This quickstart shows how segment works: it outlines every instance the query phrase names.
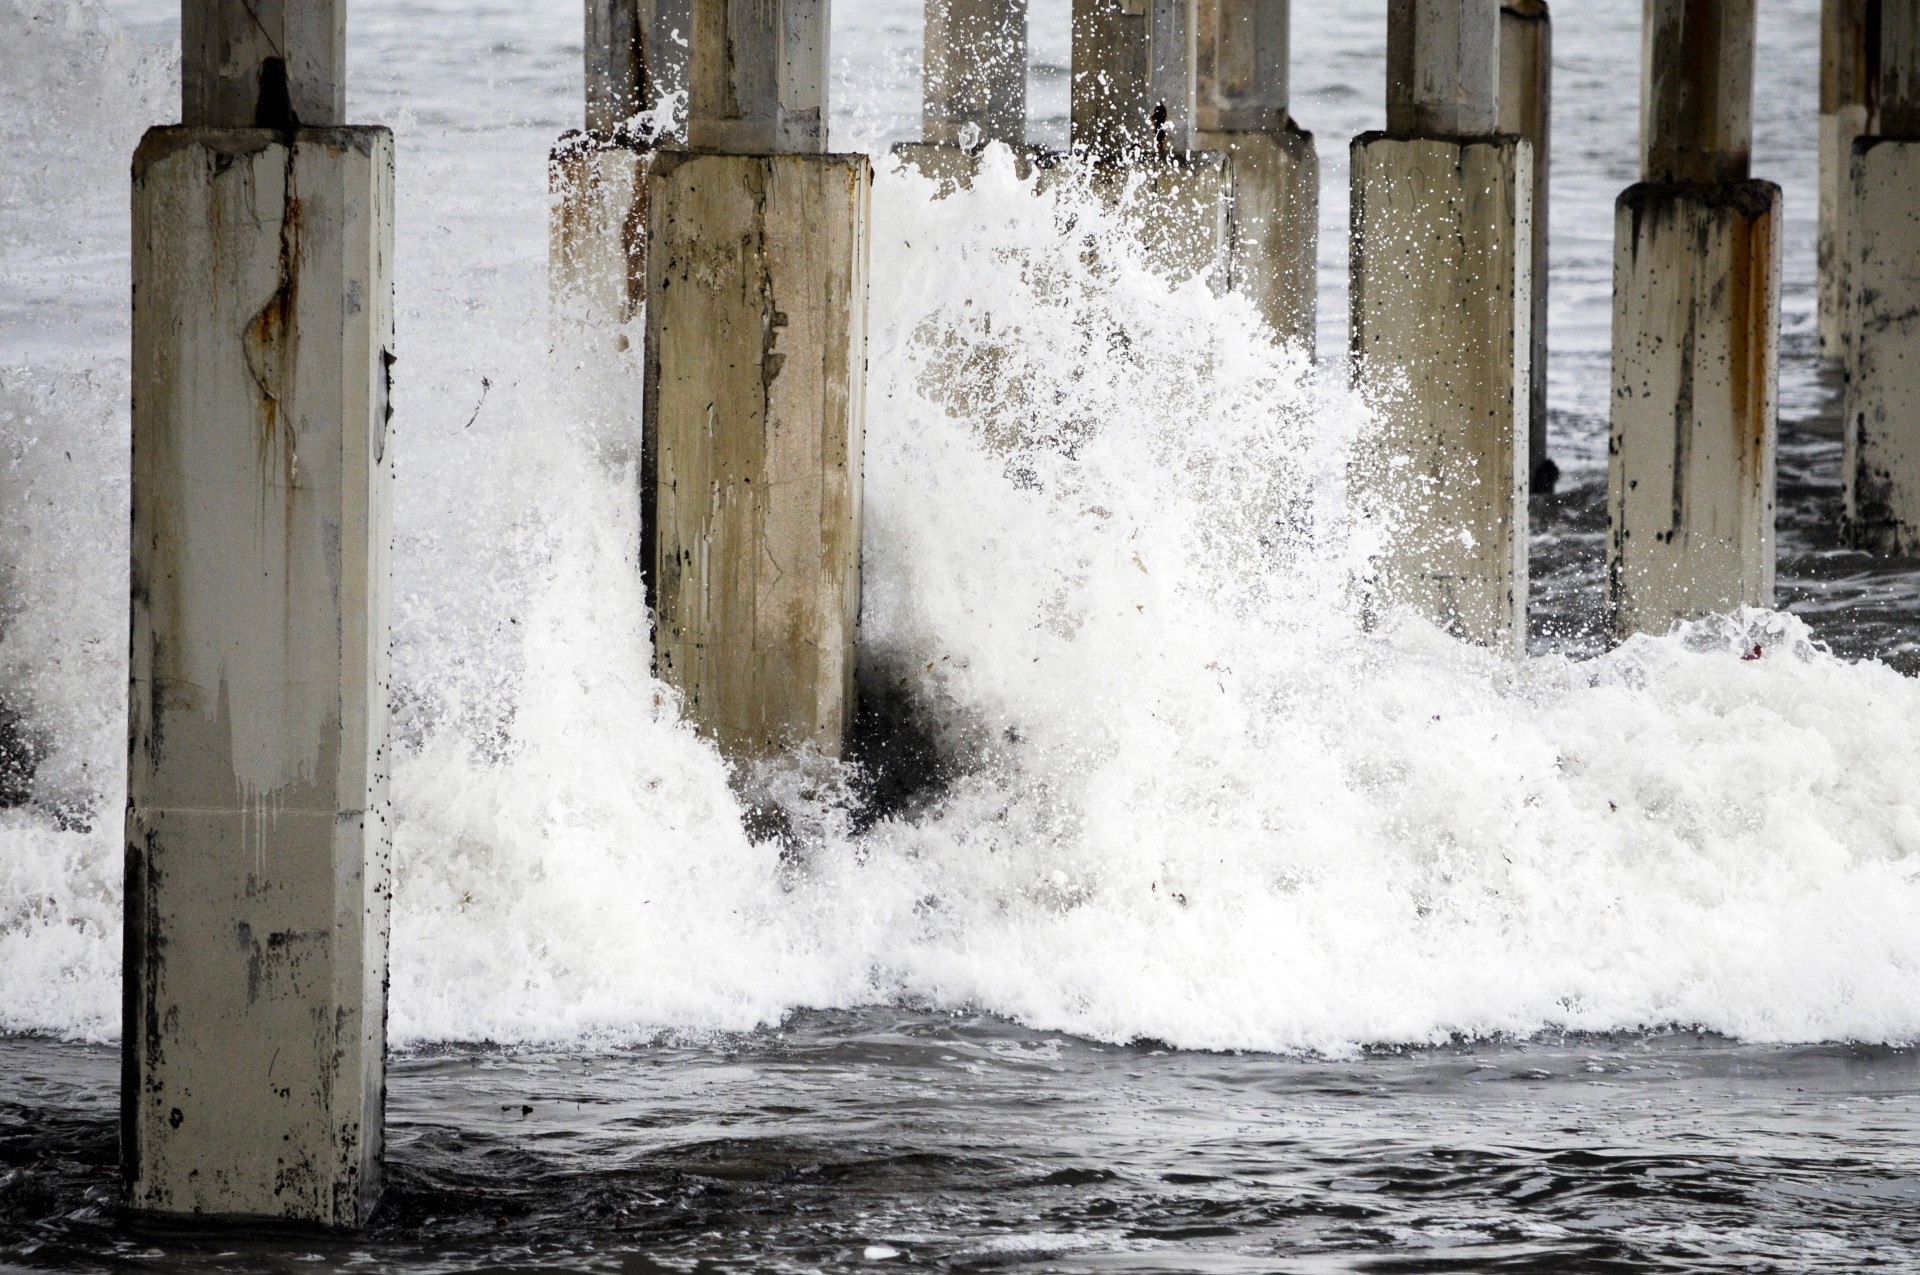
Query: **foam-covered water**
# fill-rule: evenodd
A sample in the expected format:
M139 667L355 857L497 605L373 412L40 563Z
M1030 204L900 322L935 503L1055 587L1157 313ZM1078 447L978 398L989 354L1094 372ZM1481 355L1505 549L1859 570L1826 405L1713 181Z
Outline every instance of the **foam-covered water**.
M1544 547L1534 656L1516 666L1404 618L1363 626L1346 583L1367 542L1343 520L1346 452L1369 421L1334 359L1318 370L1263 340L1243 303L1155 277L1110 219L1065 186L1038 196L1003 163L955 199L882 160L875 190L863 679L937 758L932 784L876 821L846 798L862 781L818 766L758 778L784 807L785 836L751 835L724 766L649 675L631 476L545 329L544 151L577 112L578 5L365 4L355 6L352 115L399 133L396 884L391 1013L395 1041L611 1041L776 1023L792 1010L883 1003L980 1010L1101 1040L1274 1051L1684 1023L1756 1041L1911 1041L1920 1020L1920 685L1887 665L1826 652L1905 654L1914 577L1835 550L1820 511L1838 482L1824 387L1808 359L1814 4L1771 7L1763 59L1786 89L1761 95L1757 170L1789 182L1788 406L1806 490L1783 505L1792 615L1745 613L1601 654L1594 639L1611 195L1632 178L1637 5L1623 0L1561 15L1554 389L1567 496L1537 511ZM118 0L132 37L91 0L0 0L0 105L11 141L0 174L1 691L38 763L25 802L0 814L0 1028L108 1038L117 1030L126 491L125 161L142 126L176 115L160 0ZM1378 5L1297 15L1296 115L1319 133L1328 179L1323 216L1322 352L1343 343L1343 138L1377 116L1381 20ZM917 5L865 0L836 15L842 72L835 144L882 149L913 126ZM1065 6L1036 9L1036 133L1061 129Z

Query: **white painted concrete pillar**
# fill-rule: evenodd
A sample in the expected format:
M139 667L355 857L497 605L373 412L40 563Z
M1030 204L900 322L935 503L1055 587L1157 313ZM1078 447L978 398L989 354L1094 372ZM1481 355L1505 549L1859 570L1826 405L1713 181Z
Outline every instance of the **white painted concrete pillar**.
M681 691L687 717L737 763L774 757L803 747L841 756L852 720L858 632L870 165L863 155L825 155L827 7L823 0L695 0L690 151L665 151L656 160L650 199L646 319L646 440L642 455L642 555L654 615L656 672Z
M1920 0L1881 0L1878 133L1861 136L1853 142L1850 166L1848 372L1844 422L1844 507L1848 538L1856 547L1883 554L1920 557Z
M1191 147L1225 155L1231 180L1229 288L1252 299L1277 337L1296 344L1312 356L1316 327L1319 165L1312 135L1299 129L1289 114L1290 0L1198 0L1193 6Z
M1854 139L1878 131L1879 63L1873 52L1879 41L1879 0L1823 0L1819 156L1817 344L1823 358L1845 358L1847 276L1850 257L1846 229L1852 205L1850 164Z
M1378 604L1411 607L1466 640L1521 654L1526 642L1528 449L1532 305L1532 149L1524 138L1497 134L1498 0L1394 0L1389 9L1388 132L1357 137L1352 146L1351 348L1354 383L1374 403L1377 428L1356 456L1352 486L1358 511L1383 535L1370 582Z
M1500 15L1500 49L1499 132L1525 137L1533 149L1532 299L1529 413L1529 461L1532 490L1552 490L1558 472L1548 453L1548 433L1549 197L1551 157L1552 29L1548 0L1504 0Z
M388 375L393 362L391 135L382 128L225 126L255 109L238 94L203 99L201 122L149 131L134 159L132 641L126 865L122 1153L131 1206L156 1213L257 1216L350 1228L366 1221L381 1187L390 810L387 799L388 641L391 449ZM206 50L243 46L242 29L229 44L195 38L187 44L186 82L207 83Z
M1775 184L1746 180L1751 134L1754 11L1752 0L1649 0L1644 37L1642 179L1617 201L1609 490L1608 609L1613 634L1666 631L1673 622L1746 605L1772 605L1774 575L1774 500L1781 195Z

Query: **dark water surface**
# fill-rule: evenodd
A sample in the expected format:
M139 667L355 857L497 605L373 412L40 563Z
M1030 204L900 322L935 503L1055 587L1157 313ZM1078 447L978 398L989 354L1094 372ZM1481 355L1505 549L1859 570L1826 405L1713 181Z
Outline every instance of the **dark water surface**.
M25 1038L0 1039L0 1269L259 1271L808 1271L859 1264L952 1270L1398 1272L1920 1270L1920 1051L1879 1046L1763 1047L1690 1034L1563 1038L1385 1053L1338 1061L1105 1046L989 1020L878 1009L798 1016L782 1031L605 1053L464 1051L397 1058L390 1079L390 1186L375 1227L355 1238L163 1228L125 1218L116 1207L116 1050Z

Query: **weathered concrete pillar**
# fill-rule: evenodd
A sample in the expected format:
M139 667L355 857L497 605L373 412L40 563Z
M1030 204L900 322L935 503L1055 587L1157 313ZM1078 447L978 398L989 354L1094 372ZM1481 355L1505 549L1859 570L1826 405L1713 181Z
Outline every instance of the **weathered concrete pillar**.
M345 4L340 0L183 0L181 8L182 86L182 121L225 127L325 127L345 123Z
M1297 344L1312 356L1316 326L1319 167L1312 134L1299 130L1289 113L1291 0L1197 0L1193 7L1192 147L1226 156L1231 182L1231 233L1230 288L1252 299L1278 338Z
M389 857L387 699L391 452L388 377L392 362L392 140L385 128L256 128L257 102L193 88L223 78L254 30L236 22L227 42L198 35L186 41L187 124L150 130L134 158L132 635L125 914L122 1159L133 1208L179 1214L260 1216L345 1227L365 1222L380 1193ZM189 33L237 16L241 5L186 5ZM338 30L338 5L314 3L301 10L322 32ZM293 77L294 105L340 99ZM297 34L276 46L294 68L309 64Z
M828 0L693 0L689 79L688 149L738 155L823 153L827 142L826 96L829 55Z
M1879 61L1878 57L1880 0L1823 0L1822 16L1819 161L1817 330L1819 352L1825 358L1845 357L1847 276L1851 256L1846 238L1852 204L1850 167L1854 139L1878 131Z
M1773 596L1775 438L1780 251L1780 190L1771 183L1747 180L1753 84L1754 0L1649 0L1644 31L1641 182L1625 191L1617 202L1609 497L1608 608L1613 633L1665 632L1673 622L1744 605L1771 605Z
M1435 137L1472 137L1493 135L1499 126L1497 105L1500 71L1498 0L1388 0L1387 133L1408 136Z
M1076 165L1041 171L1042 182L1064 180L1079 183L1114 209L1136 231L1155 267L1177 281L1203 276L1219 291L1228 287L1231 246L1231 175L1225 156L1192 150L1192 0L1075 0L1073 11L1071 146Z
M1532 490L1552 489L1558 472L1548 453L1548 429L1549 197L1551 148L1552 24L1547 0L1504 0L1500 16L1499 131L1528 139L1533 151L1532 297L1529 414L1529 462Z
M1378 430L1355 459L1355 505L1383 534L1372 583L1380 603L1410 606L1467 640L1520 654L1526 641L1528 432L1532 301L1532 150L1524 138L1497 135L1498 0L1394 0L1389 10L1389 131L1356 137L1352 147L1351 346L1354 382L1374 403Z
M823 0L695 0L690 152L664 151L656 161L650 202L642 534L658 674L681 691L687 716L735 761L761 760L807 746L840 756L852 718L860 597L861 507L870 168L864 155L825 155L827 6Z
M940 182L943 193L970 184L978 168L980 150L996 141L1012 148L1023 177L1030 172L1036 155L1026 145L1027 0L926 0L922 141L895 145L893 152L925 175Z
M550 216L549 277L555 343L594 366L600 384L613 386L614 411L629 403L638 437L642 336L632 329L645 296L648 175L656 148L664 139L665 121L651 115L666 94L686 86L685 34L692 22L687 0L585 0L584 43L585 129L565 132L551 151L549 165Z
M1848 371L1844 426L1844 505L1848 538L1857 547L1884 554L1920 556L1920 0L1881 0L1879 133L1861 136L1853 143L1850 171L1850 249L1848 321Z
M1070 100L1070 133L1073 152L1099 162L1114 163L1155 152L1156 142L1149 83L1151 77L1147 35L1149 0L1073 0Z
M687 33L691 25L690 0L585 0L584 47L585 127L589 134L613 135L627 128L634 115L653 110L664 96L687 88Z
M1027 5L1025 0L926 0L923 111L923 142L973 151L990 142L1001 142L1017 150L1026 144Z

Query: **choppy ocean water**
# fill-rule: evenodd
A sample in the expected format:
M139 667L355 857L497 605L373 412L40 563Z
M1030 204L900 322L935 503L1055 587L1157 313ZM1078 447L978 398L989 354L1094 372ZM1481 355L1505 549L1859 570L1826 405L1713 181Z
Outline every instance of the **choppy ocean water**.
M1 813L0 1266L810 1269L853 1261L1064 1269L1535 1270L1851 1269L1909 1262L1920 997L1920 572L1840 550L1836 381L1811 358L1817 5L1764 8L1754 172L1787 188L1780 515L1782 608L1607 652L1599 636L1612 197L1635 176L1638 4L1562 5L1557 30L1551 374L1560 491L1535 505L1533 658L1516 668L1404 623L1364 632L1345 604L1344 455L1367 415L1344 391L1345 139L1380 122L1385 5L1295 10L1294 115L1318 136L1323 168L1320 368L1266 345L1239 303L1155 279L1097 210L1038 199L1005 171L952 201L884 165L876 190L865 617L870 662L940 766L879 821L839 797L834 775L774 776L797 838L786 846L748 836L724 769L648 676L625 438L545 324L545 149L578 116L577 4L358 3L352 12L351 115L394 126L399 141L396 879L392 1198L365 1241L294 1243L142 1229L111 1210L125 624L126 164L142 127L176 117L171 3L0 0L0 372L0 694L40 763L25 803ZM917 128L919 6L867 0L837 8L834 146L880 153ZM1065 140L1066 5L1033 13L1035 140Z

